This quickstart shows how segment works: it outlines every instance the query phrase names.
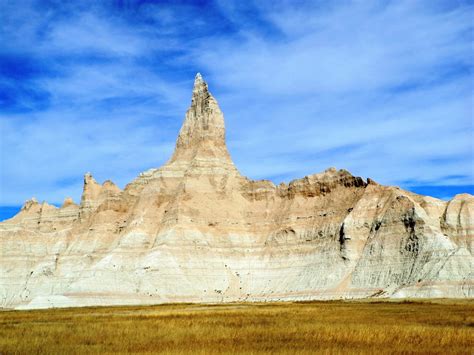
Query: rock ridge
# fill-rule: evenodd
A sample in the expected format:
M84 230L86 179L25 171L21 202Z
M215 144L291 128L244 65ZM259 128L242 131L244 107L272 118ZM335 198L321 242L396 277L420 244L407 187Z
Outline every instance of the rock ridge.
M35 308L127 304L149 304L171 302L218 302L386 297L447 297L470 298L474 296L473 252L474 229L474 196L467 194L456 195L450 202L423 196L355 176L343 169L330 168L323 172L277 185L267 180L251 180L241 175L232 161L226 145L224 117L201 74L196 74L191 102L178 137L173 155L165 165L142 173L122 190L109 180L99 184L90 173L85 173L83 193L79 205L67 197L60 208L32 199L27 201L16 216L0 224L0 307L5 308Z

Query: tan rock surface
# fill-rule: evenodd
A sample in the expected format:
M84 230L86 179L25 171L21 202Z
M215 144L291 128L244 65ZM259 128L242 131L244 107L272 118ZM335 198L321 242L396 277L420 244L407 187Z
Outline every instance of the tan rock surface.
M224 119L217 102L208 91L207 85L198 74L194 85L192 103L178 137L174 154L162 168L145 171L122 190L109 181L99 185L89 173L85 175L83 195L79 206L69 199L59 208L32 200L26 202L18 215L0 224L0 306L6 308L25 308L175 302L211 302L326 299L374 297L474 297L473 255L474 219L474 197L467 194L458 195L448 202L415 194L354 176L344 170L331 169L277 186L269 181L253 181L242 176L233 164L225 143Z

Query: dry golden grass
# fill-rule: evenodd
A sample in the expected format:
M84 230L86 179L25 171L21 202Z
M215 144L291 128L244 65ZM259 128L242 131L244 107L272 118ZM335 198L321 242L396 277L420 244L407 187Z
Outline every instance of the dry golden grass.
M453 353L474 354L474 303L470 301L366 302L327 302L201 305L190 304L132 307L106 307L0 312L0 353L55 354L90 353L193 353L339 353Z

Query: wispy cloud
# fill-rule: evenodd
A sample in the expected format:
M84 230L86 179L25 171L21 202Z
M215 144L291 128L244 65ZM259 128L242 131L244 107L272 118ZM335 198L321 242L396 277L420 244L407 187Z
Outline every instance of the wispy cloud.
M278 182L317 172L331 166L348 169L357 175L369 176L382 183L399 185L446 197L474 185L472 77L472 4L461 1L367 1L303 2L296 5L292 2L200 2L112 1L108 2L0 1L0 120L1 138L0 205L17 205L32 196L58 203L68 194L79 200L83 173L90 170L99 180L111 179L123 186L141 171L161 165L168 159L190 98L192 80L196 71L202 71L225 113L229 148L240 170L251 178L271 178Z

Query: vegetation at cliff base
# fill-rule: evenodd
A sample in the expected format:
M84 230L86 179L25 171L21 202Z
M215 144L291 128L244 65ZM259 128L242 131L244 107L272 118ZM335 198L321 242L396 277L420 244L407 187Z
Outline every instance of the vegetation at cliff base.
M99 307L0 312L0 354L49 354L100 353L155 353L160 352L173 354L192 353L212 354L225 353L253 354L264 353L332 353L336 352L377 353L389 353L472 354L474 350L474 302L469 300L459 301L440 300L434 301L394 302L390 301L376 302L359 301L355 302L316 302L203 305L183 304L146 306Z

